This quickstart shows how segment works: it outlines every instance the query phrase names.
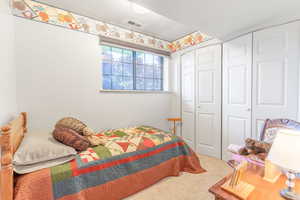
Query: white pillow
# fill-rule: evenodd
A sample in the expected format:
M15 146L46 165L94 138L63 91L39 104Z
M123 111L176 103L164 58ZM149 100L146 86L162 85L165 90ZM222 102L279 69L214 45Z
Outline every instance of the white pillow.
M15 172L22 174L32 172L38 170L55 166L69 161L75 158L76 153L77 154L76 150L71 147L65 145L56 141L52 136L52 134L43 132L37 132L35 133L26 133L26 134L20 146L14 156L13 161L14 168Z

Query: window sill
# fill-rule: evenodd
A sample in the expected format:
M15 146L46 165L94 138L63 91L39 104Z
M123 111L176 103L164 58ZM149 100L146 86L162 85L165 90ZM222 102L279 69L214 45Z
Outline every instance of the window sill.
M167 91L150 91L134 90L104 90L102 89L98 92L103 93L145 93L150 94L148 93L161 94L170 94L173 92Z

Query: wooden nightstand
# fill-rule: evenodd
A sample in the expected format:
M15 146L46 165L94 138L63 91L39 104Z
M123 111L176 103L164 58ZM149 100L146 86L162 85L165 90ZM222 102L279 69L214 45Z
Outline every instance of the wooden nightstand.
M279 178L277 182L273 183L268 182L262 179L263 171L263 167L255 166L257 165L250 164L250 165L247 169L241 180L246 182L254 186L255 186L255 190L249 195L248 200L283 200L285 199L280 196L279 192L281 189L286 188L285 182L287 178L283 175ZM231 176L231 174L229 175L218 182L209 189L209 193L210 192L214 195L216 200L240 200L237 197L229 193L222 189L221 190L221 185L223 185ZM296 185L296 190L299 194L300 192L300 180L298 179L297 178Z

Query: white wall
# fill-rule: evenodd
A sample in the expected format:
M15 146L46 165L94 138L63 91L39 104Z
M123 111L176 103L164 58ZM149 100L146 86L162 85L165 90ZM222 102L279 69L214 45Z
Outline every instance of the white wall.
M9 5L9 0L0 0L0 22L1 26L0 31L0 126L1 126L8 122L15 114L17 109L16 98L16 79L15 68L13 64L13 36L14 32L13 23L13 17L10 12Z
M15 27L16 31L15 42L15 54L17 70L17 89L19 110L29 112L29 123L32 130L52 130L56 121L65 116L71 116L79 118L96 130L108 128L125 127L133 125L142 124L151 125L159 128L168 129L168 124L165 119L170 116L171 110L171 95L167 93L99 93L101 80L100 71L101 53L98 38L95 36L58 27L41 23L35 22L20 18L15 18Z

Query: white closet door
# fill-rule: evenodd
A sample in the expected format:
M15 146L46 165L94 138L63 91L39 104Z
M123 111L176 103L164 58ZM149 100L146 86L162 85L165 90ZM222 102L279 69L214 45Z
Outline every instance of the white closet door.
M205 47L197 50L196 83L196 148L198 153L219 158L221 157L221 45L217 45L215 46Z
M223 44L223 113L222 136L222 148L223 146L222 156L223 160L227 160L231 157L226 148L231 144L244 145L244 139L251 136L251 106L252 70L252 34L250 34L228 42Z
M186 143L192 148L194 148L195 138L195 94L194 87L195 83L194 79L195 75L195 52L193 51L182 55L181 59L182 89L182 120L183 124L182 125L182 136Z
M267 118L282 118L297 119L298 104L298 79L299 57L299 40L300 34L298 22L255 32L254 34L253 67L253 112L252 127L253 137L259 138L264 121Z

